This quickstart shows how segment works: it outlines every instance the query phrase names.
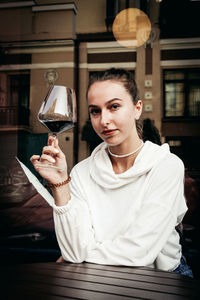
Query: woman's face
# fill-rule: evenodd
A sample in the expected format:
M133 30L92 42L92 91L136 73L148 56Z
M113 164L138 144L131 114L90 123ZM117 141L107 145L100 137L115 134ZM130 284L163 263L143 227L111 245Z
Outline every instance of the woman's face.
M139 100L137 104L134 106L132 98L126 90L121 82L112 80L105 80L107 81L96 82L89 87L88 96L88 104L90 116L93 128L96 132L105 142L111 146L121 145L123 142L127 142L131 144L136 138L138 138L136 128L135 119L140 116L142 108L142 102Z

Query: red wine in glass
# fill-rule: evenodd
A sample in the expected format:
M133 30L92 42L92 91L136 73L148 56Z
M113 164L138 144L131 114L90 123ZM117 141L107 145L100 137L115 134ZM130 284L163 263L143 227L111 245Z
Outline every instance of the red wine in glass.
M42 124L50 130L53 134L53 135L57 135L57 134L70 129L73 127L74 127L74 123L71 121L64 121L60 120L62 121L46 120L48 121L41 121Z

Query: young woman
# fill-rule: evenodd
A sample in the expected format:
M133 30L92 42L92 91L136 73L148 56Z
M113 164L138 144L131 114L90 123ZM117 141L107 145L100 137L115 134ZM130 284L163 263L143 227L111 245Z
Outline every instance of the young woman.
M68 177L66 159L57 142L51 147L52 137L49 138L49 145L44 148L41 157L35 154L31 159L33 165L37 164L36 170L50 183L55 201L54 210L55 229L62 256L67 261L77 263L85 261L99 264L137 266L146 266L163 270L169 270L191 275L185 262L181 261L182 254L179 242L179 236L175 228L181 221L187 209L183 189L184 167L182 161L170 152L167 144L160 146L147 141L143 143L137 122L141 115L143 102L139 99L136 84L130 73L122 69L111 69L104 72L96 73L90 80L87 93L88 107L92 125L94 129L104 142L95 148L90 157L77 164ZM64 171L58 171L54 169L47 170L41 166L48 161L62 167ZM184 266L186 271L179 270Z

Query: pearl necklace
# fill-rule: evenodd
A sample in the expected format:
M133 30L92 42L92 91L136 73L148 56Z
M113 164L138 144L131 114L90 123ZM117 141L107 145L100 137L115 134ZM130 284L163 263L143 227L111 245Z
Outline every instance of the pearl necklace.
M108 151L111 156L121 158L127 157L135 153L142 148L144 144L142 140L142 142L141 145L135 150L127 154L121 155L119 155L113 154L110 150L108 146Z

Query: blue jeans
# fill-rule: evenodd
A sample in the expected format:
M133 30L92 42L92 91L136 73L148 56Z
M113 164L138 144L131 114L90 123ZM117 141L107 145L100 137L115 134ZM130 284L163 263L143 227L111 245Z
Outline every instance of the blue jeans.
M184 256L182 256L180 261L180 265L172 272L179 274L187 276L193 278L193 274L191 269L190 268L187 264L186 260Z

